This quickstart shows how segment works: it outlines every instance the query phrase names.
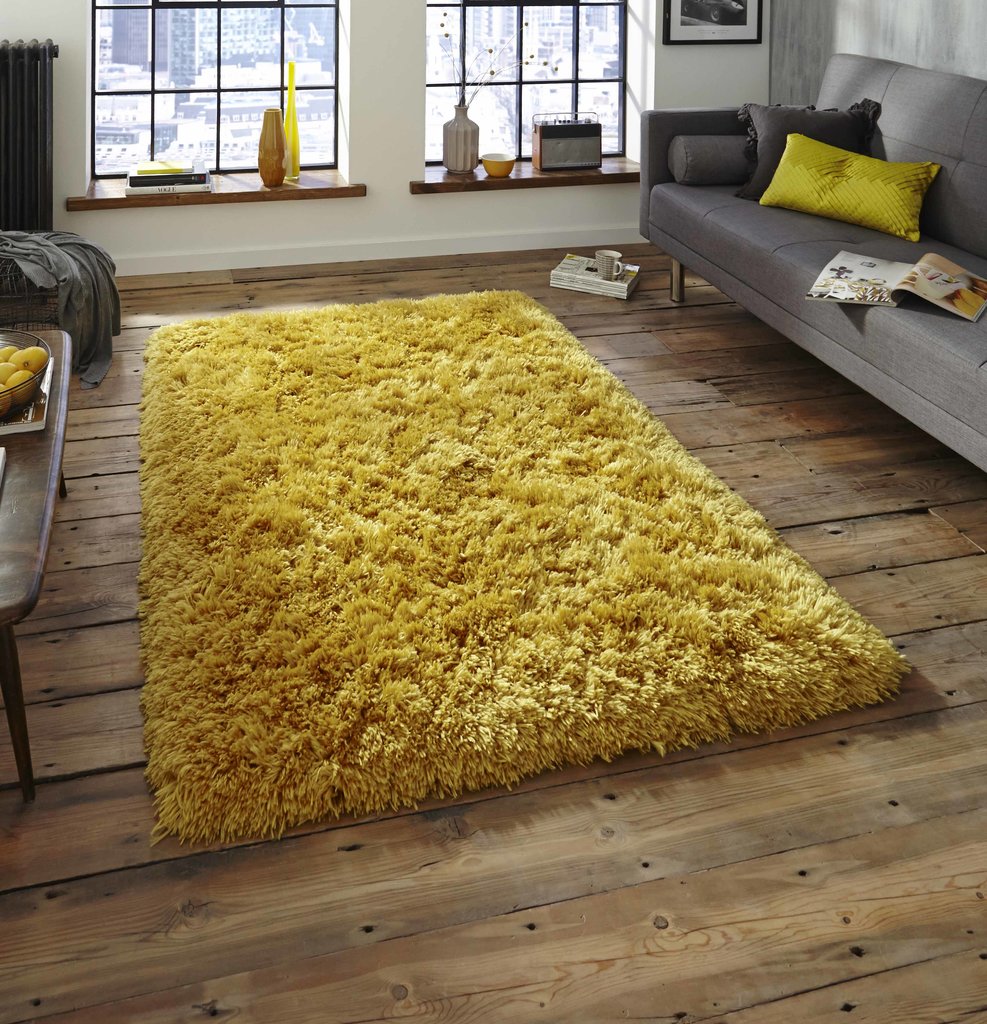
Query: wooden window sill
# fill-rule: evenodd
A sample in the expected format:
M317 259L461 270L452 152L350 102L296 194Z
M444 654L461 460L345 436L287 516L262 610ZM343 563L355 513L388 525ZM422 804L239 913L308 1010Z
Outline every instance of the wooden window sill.
M600 169L544 171L535 170L529 161L518 161L509 177L499 178L488 177L481 167L467 175L450 174L441 166L426 166L424 179L410 182L411 194L455 193L535 188L611 184L638 183L640 179L639 164L624 157L606 157Z
M337 170L302 171L297 182L288 182L273 188L265 187L256 172L230 173L213 175L213 192L171 193L157 193L145 196L126 196L124 179L102 179L93 181L84 196L67 197L66 210L73 212L112 209L213 205L252 202L271 202L360 197L367 195L366 184L347 184Z

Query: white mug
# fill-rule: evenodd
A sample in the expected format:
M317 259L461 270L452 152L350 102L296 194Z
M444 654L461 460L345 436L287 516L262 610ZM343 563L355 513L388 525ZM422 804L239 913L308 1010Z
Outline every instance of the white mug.
M610 281L616 280L623 274L624 265L621 261L622 253L614 250L598 250L595 254L595 258L598 275L601 280Z

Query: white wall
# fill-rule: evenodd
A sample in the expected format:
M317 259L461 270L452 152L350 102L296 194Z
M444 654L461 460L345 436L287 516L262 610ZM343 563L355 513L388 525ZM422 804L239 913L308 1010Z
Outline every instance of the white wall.
M424 0L341 0L341 47L351 52L341 68L340 168L350 181L366 183L369 194L363 198L66 213L63 198L84 193L88 183L88 76L91 17L88 0L39 0L17 4L4 0L0 36L12 39L50 36L61 47L56 67L56 227L81 234L103 245L116 261L120 275L532 248L616 245L639 240L637 185L616 185L413 196L408 182L421 176L424 164ZM727 105L747 100L766 101L768 90L768 45L660 46L660 0L630 0L629 53L628 153L637 156L637 114L649 106Z

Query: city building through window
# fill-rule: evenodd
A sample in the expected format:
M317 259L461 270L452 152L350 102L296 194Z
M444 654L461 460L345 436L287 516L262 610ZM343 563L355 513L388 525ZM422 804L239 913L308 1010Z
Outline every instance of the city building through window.
M276 0L95 0L93 7L93 71L92 166L94 177L124 174L140 161L153 158L203 164L215 173L255 169L263 110L270 107L285 107L288 62L294 61L302 167L334 167L337 160L337 10L335 2Z
M624 135L626 0L571 0L559 3L459 0L444 4L429 1L427 13L426 160L437 163L442 157L442 125L451 117L464 85L471 118L480 126L480 151L506 151L523 158L531 156L532 120L536 114L596 114L602 125L603 155L623 155Z

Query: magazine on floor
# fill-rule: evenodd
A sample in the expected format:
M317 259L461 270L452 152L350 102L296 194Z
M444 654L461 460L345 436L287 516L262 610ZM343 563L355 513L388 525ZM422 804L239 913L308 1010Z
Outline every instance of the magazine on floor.
M624 264L622 273L614 280L604 280L600 279L594 258L571 254L567 254L557 267L552 270L550 277L550 286L626 299L638 284L640 265Z
M824 268L807 294L806 298L869 305L897 306L905 294L913 294L970 321L976 321L987 306L987 281L939 255L932 253L925 254L915 263L892 262L841 250Z

